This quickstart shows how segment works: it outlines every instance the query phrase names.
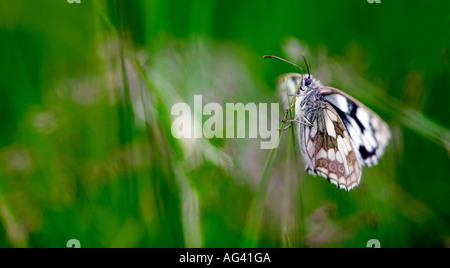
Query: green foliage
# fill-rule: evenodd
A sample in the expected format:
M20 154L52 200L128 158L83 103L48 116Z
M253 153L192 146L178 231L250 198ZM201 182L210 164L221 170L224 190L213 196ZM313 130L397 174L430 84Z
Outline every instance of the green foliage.
M0 247L64 247L69 239L78 239L83 247L364 247L369 239L378 239L383 247L441 247L450 245L450 134L449 93L450 1L384 1L380 4L370 4L365 0L343 1L268 1L82 0L80 4L70 4L63 0L19 1L0 2ZM322 179L305 173L293 131L282 131L280 146L274 151L259 149L259 139L175 139L171 133L171 107L178 102L187 102L192 108L194 94L202 94L204 103L276 103L280 101L274 90L277 76L294 71L288 64L261 59L266 54L282 56L302 65L300 54L305 53L313 74L325 84L339 88L363 102L389 123L393 137L378 166L363 169L362 185L347 193Z

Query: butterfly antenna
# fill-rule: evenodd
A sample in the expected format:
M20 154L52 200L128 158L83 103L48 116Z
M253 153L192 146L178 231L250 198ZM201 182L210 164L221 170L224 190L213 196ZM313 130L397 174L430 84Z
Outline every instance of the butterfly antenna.
M310 79L311 76L310 75L309 66L308 65L305 57L303 53L301 56L303 58L306 65L309 77Z
M302 68L295 64L291 62L276 56L269 55L266 55L262 57L265 58L271 58L279 60L285 62L294 66L302 71L306 74L306 73L303 68ZM308 72L309 74L309 71Z

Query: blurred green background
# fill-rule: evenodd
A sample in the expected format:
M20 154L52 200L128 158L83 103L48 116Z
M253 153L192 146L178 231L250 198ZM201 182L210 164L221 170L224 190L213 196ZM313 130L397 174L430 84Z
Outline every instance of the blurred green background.
M65 247L68 239L78 239L83 247L364 247L369 239L378 239L383 247L450 247L450 241L450 115L449 111L450 89L449 53L450 41L450 1L383 1L379 4L369 4L366 0L336 1L170 0L81 0L80 4L70 4L65 0L0 0L0 247ZM271 155L272 165L265 164L271 151L259 149L260 139L174 139L171 134L171 106L181 101L193 106L193 94L202 94L204 103L279 103L275 83L278 76L296 70L284 63L261 59L264 54L278 55L304 66L300 56L304 52L312 73L325 84L339 88L355 97L379 114L389 125L393 136L378 166L363 169L362 183L351 192L340 190L322 178L307 175L289 131L283 132L278 150Z

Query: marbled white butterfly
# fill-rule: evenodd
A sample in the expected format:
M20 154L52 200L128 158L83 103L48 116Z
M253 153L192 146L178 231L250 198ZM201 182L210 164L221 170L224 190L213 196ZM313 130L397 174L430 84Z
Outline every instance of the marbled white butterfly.
M312 175L319 174L342 189L350 190L360 183L362 171L361 165L370 166L376 165L390 139L390 132L387 124L371 110L350 96L335 88L324 86L310 75L308 66L305 60L308 72L307 73L297 65L275 56L264 56L264 58L275 58L291 64L302 70L304 74L293 73L287 74L280 78L278 84L278 89L285 103L285 107L289 108L287 112L291 110L289 99L293 99L295 113L293 122L299 123L295 129L298 133L300 148L306 167L306 171Z

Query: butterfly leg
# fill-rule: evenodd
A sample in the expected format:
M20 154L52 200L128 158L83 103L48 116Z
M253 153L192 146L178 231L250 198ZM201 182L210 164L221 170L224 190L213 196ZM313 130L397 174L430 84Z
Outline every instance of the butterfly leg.
M284 130L282 131L288 130L291 126L291 124L290 124L282 129Z
M291 124L288 125L282 129L283 131L288 130L291 126ZM278 132L280 129L277 129Z
M313 124L304 116L302 116L302 120L304 121L299 121L299 123L309 126L313 126Z
M280 122L285 123L295 122L298 123L302 123L302 122L296 119L292 120L283 120Z
M297 120L293 119L295 120L283 120L280 122L285 123L290 123L294 122L297 123L301 123L301 121ZM283 128L283 132L284 131L290 128L292 124L289 124L289 125Z

